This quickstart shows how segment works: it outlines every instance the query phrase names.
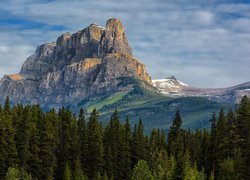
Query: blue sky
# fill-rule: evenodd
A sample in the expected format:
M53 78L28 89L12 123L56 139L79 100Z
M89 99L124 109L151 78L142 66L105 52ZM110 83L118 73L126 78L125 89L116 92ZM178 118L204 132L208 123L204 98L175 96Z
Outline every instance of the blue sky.
M47 42L55 41L58 36L65 32L75 32L84 28L93 22L105 27L106 20L110 18L119 18L123 22L129 42L133 49L134 56L146 65L148 71L153 79L162 78L174 75L179 79L190 85L201 87L225 87L248 81L250 80L250 0L177 0L122 0L118 1L114 0L41 0L2 0L0 8L0 77L4 74L17 73L28 56L32 54L38 45Z

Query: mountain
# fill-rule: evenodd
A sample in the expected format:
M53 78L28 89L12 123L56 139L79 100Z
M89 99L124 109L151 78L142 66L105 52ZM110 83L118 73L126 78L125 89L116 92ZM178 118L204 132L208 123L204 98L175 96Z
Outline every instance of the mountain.
M152 80L153 84L162 94L169 95L181 95L181 91L186 87L189 87L186 84L178 80L173 76L163 79Z
M105 95L123 91L131 91L134 87L129 83L123 83L125 78L129 78L138 79L141 86L147 89L154 89L152 85L151 78L148 74L143 64L133 57L132 50L128 43L122 23L117 19L109 19L104 28L95 24L92 24L86 28L73 34L67 33L60 36L56 42L48 43L38 46L34 54L27 58L21 69L20 73L16 74L6 75L0 80L0 101L4 101L8 96L12 102L27 103L38 103L43 106L52 107L70 106L78 103L86 99L97 98Z
M233 102L238 103L244 95L250 96L250 81L245 83L244 83L234 86L226 88L199 88L190 86L185 84L178 80L173 76L172 77L164 79L152 80L154 86L163 94L167 96L172 96L193 97L206 97L210 100L216 101L219 102L226 102L231 103Z
M180 107L184 123L184 127L193 129L200 128L209 127L209 120L212 111L218 112L221 107L228 108L234 106L234 101L213 101L217 98L207 98L205 92L209 92L211 97L215 97L221 93L221 97L226 98L234 92L234 96L244 94L244 92L248 92L246 88L242 91L242 86L231 89L217 90L214 96L213 91L194 88L189 86L172 77L162 80L156 80L152 81L143 64L133 56L132 50L126 37L124 28L121 22L117 19L109 19L104 28L93 23L84 29L73 34L66 33L57 38L56 42L46 43L38 46L34 54L27 58L18 74L4 75L0 82L0 102L3 103L8 96L13 104L19 103L28 104L35 104L39 103L44 110L51 108L57 109L63 106L72 109L75 114L79 112L80 107L84 107L88 115L95 107L100 115L100 119L105 123L110 118L110 114L117 108L123 121L129 115L132 124L142 118L144 122L145 128L148 132L153 128L168 129L173 119L176 109ZM250 87L248 83L243 87Z

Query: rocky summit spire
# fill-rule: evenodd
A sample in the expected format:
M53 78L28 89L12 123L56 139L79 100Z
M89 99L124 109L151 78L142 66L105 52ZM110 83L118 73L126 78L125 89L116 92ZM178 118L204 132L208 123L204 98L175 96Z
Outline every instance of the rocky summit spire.
M113 53L117 53L117 52L129 55L133 56L132 55L132 50L128 43L124 30L124 28L120 20L116 19L109 19L106 24L106 27L104 32L101 38L98 50L98 56L101 57L105 56L107 54Z
M122 91L130 91L139 85L127 79L137 79L143 88L151 88L151 78L148 74L144 65L137 60L132 55L132 51L124 32L124 28L121 22L116 19L107 20L106 28L93 24L84 29L72 34L66 33L59 37L56 42L43 44L37 48L36 52L27 59L22 68L19 74L5 75L0 81L0 103L4 101L8 96L12 102L27 103L38 103L42 106L51 107L61 107L61 105L67 105L76 104L88 98L96 99L103 96Z

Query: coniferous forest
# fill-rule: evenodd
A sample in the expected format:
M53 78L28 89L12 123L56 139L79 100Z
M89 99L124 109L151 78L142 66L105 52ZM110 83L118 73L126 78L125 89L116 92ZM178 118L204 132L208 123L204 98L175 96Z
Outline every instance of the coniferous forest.
M244 96L236 111L221 109L219 114L211 113L211 130L199 129L194 132L182 129L181 109L177 109L172 125L167 133L159 129L153 129L150 135L145 135L141 119L138 124L131 125L128 117L121 122L117 110L113 113L108 123L104 125L98 121L98 112L94 109L89 117L85 117L84 111L81 109L77 117L69 110L62 107L58 112L53 109L47 112L43 112L39 105L19 105L11 106L8 98L3 106L0 106L0 179L12 180L20 179L24 180L35 179L43 180L58 179L68 180L103 179L120 179L147 180L151 179L176 180L211 180L215 179L224 180L246 180L250 178L250 105L248 98Z

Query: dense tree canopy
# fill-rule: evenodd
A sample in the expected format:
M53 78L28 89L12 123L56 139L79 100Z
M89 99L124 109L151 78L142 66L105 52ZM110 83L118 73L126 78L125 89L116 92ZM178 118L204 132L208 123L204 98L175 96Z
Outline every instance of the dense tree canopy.
M36 179L40 180L51 179L66 179L75 180L98 179L158 179L175 180L179 179L190 180L217 179L226 180L237 179L241 180L250 179L250 102L245 95L235 112L230 109L226 112L222 109L216 118L216 113L212 113L211 120L211 130L201 129L194 132L182 129L181 109L178 108L168 133L159 129L153 129L150 135L145 135L142 118L139 123L131 126L128 116L123 124L117 111L113 113L108 123L104 126L98 121L99 115L95 108L89 116L81 109L77 118L69 109L61 108L58 112L52 109L45 113L38 105L19 105L11 106L8 98L3 106L0 106L0 179Z

